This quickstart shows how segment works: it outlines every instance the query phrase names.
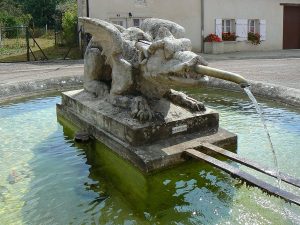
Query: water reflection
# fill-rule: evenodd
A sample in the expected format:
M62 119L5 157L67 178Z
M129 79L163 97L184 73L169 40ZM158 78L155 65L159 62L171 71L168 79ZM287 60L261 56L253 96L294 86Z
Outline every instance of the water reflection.
M117 156L112 151L102 144L98 142L94 142L84 145L79 145L86 153L87 162L91 167L89 176L93 181L89 188L99 193L103 196L110 196L105 201L105 207L100 211L104 211L100 219L101 222L106 215L110 216L107 219L115 224L119 223L123 220L118 216L115 221L110 212L107 215L107 209L114 209L115 213L124 209L118 208L113 202L118 198L126 202L128 209L142 221L154 223L174 223L180 221L184 224L192 223L193 220L203 223L207 221L215 223L222 217L230 216L228 205L230 205L235 191L233 185L234 181L227 175L215 169L208 165L200 165L196 162L181 165L179 168L165 171L150 175L145 175L130 164ZM68 129L68 123L63 123L64 131L65 136L73 137L72 129ZM100 186L105 183L106 188Z
M266 195L256 188L250 188L222 172L206 164L193 161L152 175L145 175L117 156L101 143L93 142L86 145L75 144L72 139L75 128L66 123L58 124L56 120L55 103L59 102L61 98L43 98L0 107L0 129L2 141L0 145L0 222L5 224L159 224L279 224L300 223L300 207L286 204L278 198ZM194 92L195 96L221 112L221 125L227 129L239 134L239 154L263 163L272 165L272 161L263 149L267 143L260 133L258 120L254 110L245 99L240 99L239 95L219 93L205 89L203 93ZM264 112L270 112L273 116L267 122L278 148L280 170L300 178L298 165L300 158L300 113L294 110L272 105L274 103L263 103ZM285 185L286 189L299 194L299 190L295 190ZM286 208L288 215L283 213L282 204ZM19 113L13 113L15 107ZM271 184L275 180L268 180ZM253 171L247 171L256 175Z

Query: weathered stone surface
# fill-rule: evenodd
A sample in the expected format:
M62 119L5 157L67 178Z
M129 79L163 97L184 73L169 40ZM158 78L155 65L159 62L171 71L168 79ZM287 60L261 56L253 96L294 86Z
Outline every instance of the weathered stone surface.
M298 89L277 85L260 82L253 81L249 81L251 92L256 96L261 96L275 101L280 102L287 104L292 105L298 108L300 107L300 90ZM207 84L208 87L219 88L227 90L240 91L244 91L239 86L230 82L221 80L220 79L212 78Z
M179 106L173 104L165 99L161 99L151 103L151 107L154 112L161 114L162 118L151 122L142 123L138 120L131 117L130 110L125 110L119 107L115 107L107 101L95 97L89 93L83 90L77 90L64 93L62 97L62 104L57 106L57 114L72 122L112 149L122 157L130 161L144 172L148 172L160 169L174 165L185 160L182 156L182 153L185 149L198 147L203 142L208 142L222 147L232 145L236 146L237 136L218 127L218 113L208 108L205 112L191 112Z
M176 91L171 89L168 93L166 93L165 97L175 104L181 106L185 108L189 108L190 110L194 112L199 111L205 111L206 109L203 103L196 100L187 96L187 95L181 92Z
M93 35L85 54L84 90L79 90L63 93L62 104L57 106L58 114L73 122L91 134L125 158L131 161L144 171L151 171L175 164L183 160L181 154L185 149L199 146L203 142L230 144L236 145L236 135L227 132L219 128L219 116L217 112L205 107L202 103L191 98L185 94L170 89L170 84L189 85L199 85L207 82L207 78L196 69L203 65L208 65L204 59L191 51L191 41L183 37L185 33L184 28L174 22L158 19L146 19L140 28L123 29L114 25L98 19L80 18L85 30Z
M114 106L104 99L95 98L93 95L83 90L77 90L64 93L62 97L62 105L67 107L76 114L92 122L95 126L100 128L122 140L134 146L150 143L159 140L168 138L179 134L183 134L197 132L201 134L213 133L217 132L219 119L218 113L208 108L205 112L191 112L182 107L173 104L164 99L162 99L152 102L151 106L154 112L161 116L154 121L142 123L139 120L132 118L130 110L126 110L122 108Z
M64 91L73 89L78 88L82 88L83 84L83 76L74 76L62 77L64 76L57 78L53 78L41 80L26 81L22 82L18 82L10 84L6 84L0 85L0 103L20 98L44 94L48 92L53 92Z
M100 128L95 127L92 123L76 115L65 107L58 105L57 110L59 116L64 118L80 127L85 129L92 133L95 138L103 143L116 153L121 157L129 161L143 172L151 172L176 165L185 161L186 160L182 155L185 150L190 147L196 147L200 146L202 142L208 142L224 148L230 147L235 149L237 142L237 136L234 134L220 128L217 133L204 136L196 133L177 136L142 146L132 146Z
M87 48L85 55L85 81L84 86L85 90L98 96L110 94L109 100L113 103L119 101L114 99L122 96L139 94L142 97L132 100L137 107L135 107L130 104L126 108L132 108L132 116L138 118L140 121L153 119L153 113L147 103L152 98L162 98L165 93L169 91L169 87L171 83L190 85L207 82L203 75L199 75L193 68L197 65L207 65L206 61L200 56L191 51L191 43L189 39L184 38L185 32L184 28L177 24L170 21L158 19L147 19L142 23L141 29L133 27L122 29L119 27L102 20L83 17L79 19L82 23L86 32L92 33L93 37ZM104 84L104 91L99 91L101 82L108 83L107 88ZM192 105L187 103L181 105Z
M90 136L89 136L88 132L82 131L78 131L75 135L74 140L77 142L81 143L88 142L90 140Z
M141 25L141 29L152 36L153 37L157 37L159 32L160 27L164 27L168 29L172 34L175 38L184 38L185 36L185 29L181 26L173 22L166 20L154 18L147 18L149 19L145 19Z

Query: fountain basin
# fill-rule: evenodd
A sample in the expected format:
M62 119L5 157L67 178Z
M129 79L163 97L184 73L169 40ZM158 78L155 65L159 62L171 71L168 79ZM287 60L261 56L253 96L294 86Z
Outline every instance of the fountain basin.
M259 189L248 186L206 163L190 160L173 168L148 175L144 174L97 141L85 145L73 142L75 128L66 123L57 123L55 105L61 101L60 97L43 97L0 106L1 135L0 152L1 183L0 188L0 219L3 224L66 224L91 223L91 221L101 224L109 223L116 224L133 223L131 224L157 223L164 224L180 222L184 224L237 224L241 223L264 224L299 224L300 207L266 194ZM273 164L267 142L256 111L247 98L236 93L215 89L184 90L220 113L220 126L238 134L238 154L270 166ZM300 126L300 110L262 99L258 99L263 107L270 130L278 150L280 170L297 177L300 176L299 164ZM245 170L276 186L276 180L228 160L230 164ZM13 171L20 176L13 185L8 177ZM294 188L287 184L283 184L285 189L300 195L299 189Z

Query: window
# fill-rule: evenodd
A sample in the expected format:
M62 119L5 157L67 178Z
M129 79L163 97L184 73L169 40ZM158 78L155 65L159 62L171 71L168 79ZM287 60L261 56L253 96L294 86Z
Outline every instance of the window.
M144 19L145 18L133 18L132 23L134 27L138 27L139 28Z
M135 27L139 27L141 22L141 20L139 19L133 19L133 26Z
M227 34L234 35L227 40L228 41L232 39L234 39L235 41L236 38L234 34L236 30L236 24L234 19L215 19L215 34L222 38L224 41L223 37L225 33L226 36ZM247 23L247 20L246 21Z
M124 20L119 19L121 20L113 19L111 19L111 22L114 24L119 25L125 27L124 24L125 26Z
M259 23L257 19L249 19L248 22L248 32L254 33L258 33L259 32L258 25Z
M135 0L136 5L137 4L144 5L146 4L146 0Z
M222 32L225 33L234 32L233 26L234 20L230 19L223 19L222 22Z

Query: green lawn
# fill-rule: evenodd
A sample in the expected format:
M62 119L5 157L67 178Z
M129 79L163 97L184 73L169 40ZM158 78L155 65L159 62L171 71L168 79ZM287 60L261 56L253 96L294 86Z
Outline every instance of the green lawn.
M0 47L0 62L12 62L27 61L26 46L25 38L23 39L5 39ZM45 38L37 38L35 39L38 44L49 59L61 59L65 56L69 49L69 47L63 46L55 46L54 38ZM45 60L45 58L40 50L36 44L30 38L30 46L33 53L38 60ZM67 58L72 59L77 59L81 58L81 52L78 47L74 47L76 48L72 48ZM32 54L30 54L30 60L34 62L34 58Z

